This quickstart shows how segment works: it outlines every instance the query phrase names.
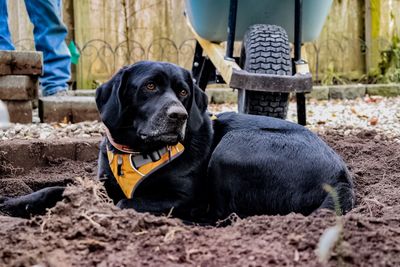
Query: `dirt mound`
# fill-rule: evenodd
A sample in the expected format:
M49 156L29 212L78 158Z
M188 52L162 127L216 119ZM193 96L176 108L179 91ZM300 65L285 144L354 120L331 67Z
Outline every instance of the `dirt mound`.
M5 217L0 217L0 266L30 266L36 264L43 266L173 266L177 265L196 266L225 266L229 265L244 266L325 266L319 262L315 251L320 238L326 229L337 224L337 217L330 211L319 211L308 217L296 214L284 216L259 216L242 219L232 216L230 226L217 228L185 225L174 219L137 213L132 210L119 210L110 202L101 186L89 179L73 178L77 176L93 176L95 172L95 163L73 168L75 162L64 162L62 170L62 177L75 183L65 191L66 198L44 216L40 216L27 220ZM400 144L387 140L374 139L374 132L362 132L355 136L340 136L333 130L322 137L340 153L348 164L354 177L357 195L357 207L343 218L343 234L330 256L328 266L346 265L363 266L400 266L400 201L398 197L400 192ZM32 180L35 175L42 177L43 181L50 180L57 166L37 169L25 176ZM16 176L5 179L22 179ZM38 181L35 186L31 187L41 187ZM58 179L62 184L67 180ZM87 171L91 168L93 173Z

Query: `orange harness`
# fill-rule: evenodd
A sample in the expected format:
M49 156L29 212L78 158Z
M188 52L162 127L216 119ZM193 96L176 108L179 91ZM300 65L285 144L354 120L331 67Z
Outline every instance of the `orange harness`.
M169 146L154 152L150 153L150 155L144 155L137 152L128 146L126 146L116 143L112 137L106 126L105 131L109 141L116 149L123 153L113 153L107 146L107 154L110 168L119 185L127 198L130 199L133 195L139 184L149 175L160 168L164 166L182 154L184 150L184 146L180 143L174 146ZM217 118L214 114L210 114L211 120L217 120Z
M177 145L164 148L153 152L149 155L137 154L137 152L133 153L114 153L107 148L107 153L109 164L113 174L125 195L128 199L132 198L133 194L141 182L149 175L176 158L183 153L184 147L180 142Z

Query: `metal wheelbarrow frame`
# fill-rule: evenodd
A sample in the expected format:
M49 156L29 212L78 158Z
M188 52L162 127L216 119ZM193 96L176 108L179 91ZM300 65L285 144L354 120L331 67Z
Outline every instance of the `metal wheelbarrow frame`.
M306 108L305 93L311 92L312 88L312 77L308 70L308 66L306 62L301 59L302 31L302 0L295 0L294 19L294 56L293 60L295 68L292 68L292 76L252 73L241 69L233 57L238 0L230 0L227 35L227 41L226 50L220 45L205 39L198 35L188 19L187 21L189 26L196 38L196 45L192 69L193 76L197 84L201 89L205 90L211 74L217 69L226 83L232 88L254 91L288 93L296 93L297 113L298 123L302 125L306 125ZM207 56L202 56L204 51Z

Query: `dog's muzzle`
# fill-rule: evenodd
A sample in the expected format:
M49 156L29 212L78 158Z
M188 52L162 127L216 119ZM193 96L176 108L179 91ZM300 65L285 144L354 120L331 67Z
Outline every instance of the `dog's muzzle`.
M140 136L143 141L148 142L162 142L166 144L173 144L178 142L184 140L186 129L188 114L184 106L179 102L177 103L170 103L161 108L155 115L151 117L144 128L139 131Z

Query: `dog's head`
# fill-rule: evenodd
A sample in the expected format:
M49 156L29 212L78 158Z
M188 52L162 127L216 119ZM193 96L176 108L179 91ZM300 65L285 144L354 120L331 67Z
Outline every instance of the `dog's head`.
M110 132L115 142L129 146L138 151L147 151L157 149L166 145L172 145L184 140L185 136L198 130L206 118L205 114L207 106L207 97L193 82L191 75L188 71L176 65L163 62L142 61L123 68L116 73L110 80L99 87L96 92L96 101L101 119Z

